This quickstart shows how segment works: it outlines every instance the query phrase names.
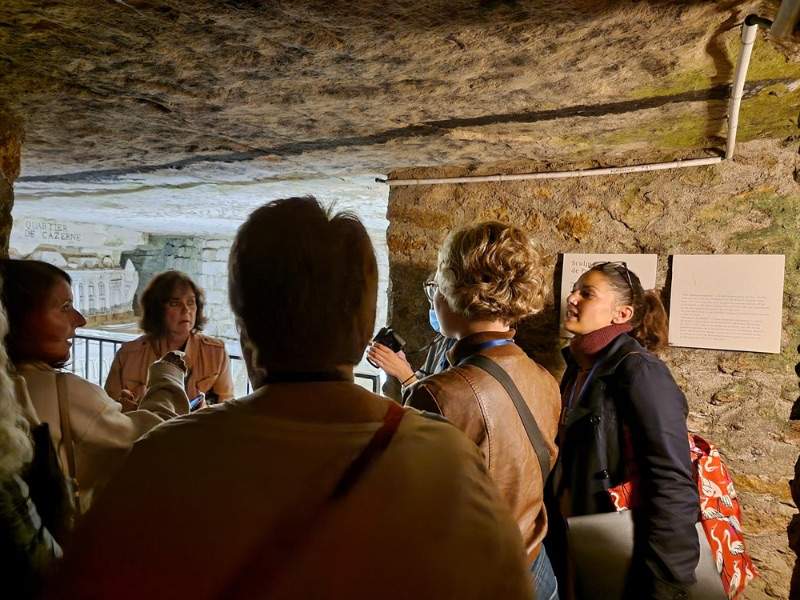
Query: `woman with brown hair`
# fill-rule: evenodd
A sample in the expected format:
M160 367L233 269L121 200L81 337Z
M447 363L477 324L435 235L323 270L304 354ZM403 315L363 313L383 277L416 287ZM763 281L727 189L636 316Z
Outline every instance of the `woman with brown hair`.
M633 599L683 598L692 581L700 552L695 525L699 515L698 492L693 479L687 440L687 402L664 363L653 353L667 345L667 315L656 291L644 291L638 277L623 263L605 262L594 265L578 279L569 297L564 327L575 336L564 352L567 368L561 384L563 406L559 436L559 459L549 486L554 498L552 509L563 518L615 511L608 489L633 480L636 496L632 510L634 529L633 561L627 579L625 597ZM551 512L554 530L564 522Z
M547 517L543 504L544 482L557 455L555 443L560 403L557 383L549 373L525 354L514 342L514 323L542 309L545 288L539 256L528 236L518 228L496 222L485 222L457 230L448 236L439 252L438 267L434 280L426 284L426 291L435 310L442 334L458 340L447 355L451 368L418 382L410 394L407 404L416 408L441 414L462 431L480 448L489 473L511 509L521 531L538 598L542 600L558 598L556 582L542 542L547 530ZM538 429L538 445L528 429ZM500 374L486 370L487 360L489 369L500 369Z
M78 484L80 509L87 510L96 491L104 486L139 437L165 420L189 412L189 405L182 384L186 367L179 358L171 354L150 366L149 386L138 410L123 414L120 405L107 395L102 388L74 374L60 370L69 360L75 330L87 322L74 306L70 275L59 268L44 262L29 260L0 259L0 275L3 281L2 300L8 313L9 327L6 344L23 392L28 394L37 420L47 424L53 445L57 450L64 475Z
M137 407L146 388L147 372L150 365L168 352L177 350L184 351L188 371L185 385L188 398L193 399L203 392L210 404L233 398L233 384L230 369L230 361L223 341L200 333L206 321L204 314L205 297L202 291L185 273L171 270L159 274L151 280L142 294L141 305L143 312L140 325L145 335L122 345L115 357L104 386L107 394L123 403L123 410L131 410Z

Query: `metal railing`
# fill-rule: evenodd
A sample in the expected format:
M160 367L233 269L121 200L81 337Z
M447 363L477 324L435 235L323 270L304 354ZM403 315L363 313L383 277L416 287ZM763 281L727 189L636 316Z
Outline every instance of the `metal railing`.
M92 335L81 333L76 334L72 339L72 358L65 368L76 374L103 387L108 375L114 356L122 344L138 337L137 335L94 331ZM229 357L231 361L231 374L233 379L235 398L249 394L252 390L243 357L229 350ZM354 378L356 383L375 393L379 393L380 384L378 375L360 372L354 372Z

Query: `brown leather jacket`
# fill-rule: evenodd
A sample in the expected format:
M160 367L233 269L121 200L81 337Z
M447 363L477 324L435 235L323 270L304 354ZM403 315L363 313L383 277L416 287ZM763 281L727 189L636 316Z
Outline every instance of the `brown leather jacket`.
M185 360L189 370L185 385L187 396L191 399L201 392L207 395L211 392L217 396L217 401L225 401L233 398L234 393L230 367L230 361L223 341L198 333L194 333L189 336L185 349ZM121 389L127 389L133 393L137 402L142 398L146 390L148 367L167 351L159 347L159 342L145 335L122 345L115 356L104 386L105 390L112 399L119 400Z
M501 384L490 375L476 366L469 365L461 367L454 366L443 372L424 379L415 386L406 403L416 408L441 414L473 440L481 450L490 475L507 501L518 524L531 562L536 558L547 529L547 516L543 504L543 481L538 461L513 402ZM447 353L450 364L455 365L475 352L489 357L504 369L513 380L529 407L548 445L551 469L557 458L556 440L561 403L558 383L546 370L531 359L515 343L481 349L482 344L493 340L514 338L512 330L506 333L484 332L463 338Z

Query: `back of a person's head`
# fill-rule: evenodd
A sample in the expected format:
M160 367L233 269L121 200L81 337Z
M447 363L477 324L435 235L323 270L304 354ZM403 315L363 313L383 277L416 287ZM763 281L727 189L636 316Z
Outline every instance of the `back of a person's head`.
M366 231L357 217L346 213L330 214L312 196L273 201L255 210L238 231L230 254L229 273L229 294L231 306L255 351L255 363L269 371L311 371L358 363L371 336L374 326L377 291L377 265L373 249Z
M502 320L512 324L524 317L541 311L544 301L545 287L541 258L528 235L517 227L498 222L489 221L463 227L449 234L440 250L437 280L441 292L447 300L451 309L469 319L489 318Z

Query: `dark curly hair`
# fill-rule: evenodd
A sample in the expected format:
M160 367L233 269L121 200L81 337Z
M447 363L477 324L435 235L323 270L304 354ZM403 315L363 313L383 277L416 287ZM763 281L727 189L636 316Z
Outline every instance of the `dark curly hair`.
M203 290L197 286L189 276L182 272L175 270L169 270L156 275L148 284L142 294L140 301L142 312L140 327L146 333L154 337L161 337L166 333L165 326L165 306L177 288L191 288L196 298L196 311L195 324L191 332L201 331L207 320L204 313L205 298Z

